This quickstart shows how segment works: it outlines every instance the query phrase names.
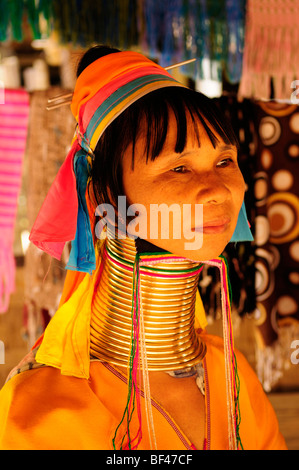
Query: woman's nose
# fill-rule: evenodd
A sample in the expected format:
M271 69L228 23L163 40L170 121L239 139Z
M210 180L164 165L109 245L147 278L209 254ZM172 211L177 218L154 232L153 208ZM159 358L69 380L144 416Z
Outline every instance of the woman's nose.
M213 173L211 174L206 174L203 178L201 175L200 181L198 187L198 192L197 199L198 203L203 204L220 204L226 202L230 195L230 191L224 180L218 176Z

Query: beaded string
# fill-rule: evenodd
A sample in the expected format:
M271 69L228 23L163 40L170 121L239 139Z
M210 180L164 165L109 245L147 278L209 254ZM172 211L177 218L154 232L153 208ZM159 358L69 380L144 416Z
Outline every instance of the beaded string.
M141 355L141 363L143 375L143 384L144 392L145 408L147 421L148 433L150 444L150 450L157 449L157 445L153 418L151 402L151 396L149 379L148 374L148 369L146 349L145 340L145 334L144 319L143 310L141 289L140 282L140 277L139 275L138 284L138 299L140 307L140 318L141 334L140 338L141 348L140 347Z
M151 450L153 447L152 440L154 443L154 449L157 449L157 446L151 404L151 396L148 372L144 328L144 321L142 303L142 296L140 286L140 277L139 275L138 292L138 296L140 308L140 322L142 326L141 329L141 339L142 364L144 387L144 393L148 431ZM149 257L142 256L142 260L139 261L139 267L148 267L165 261L169 263L176 261L185 261L185 258L173 257L173 255L163 256L157 256L153 255ZM155 273L147 272L146 275L158 277L169 277L170 274L175 277L186 277L191 271L193 274L197 274L203 269L197 267L185 270L181 274L177 275L172 272L168 274L159 274L160 269L151 269ZM140 273L145 271L140 270Z
M137 254L136 256L133 271L133 285L132 318L131 343L131 349L128 367L129 371L128 378L128 393L126 406L121 421L116 429L113 441L113 446L115 450L115 442L117 433L122 423L126 420L126 431L121 439L120 450L124 449L124 450L128 449L133 450L137 449L142 437L140 395L140 389L137 382L137 375L139 360L139 329L138 300L138 295L136 295L139 279L139 259ZM136 405L137 407L137 411L139 426L135 437L131 439L130 430L130 425ZM127 435L127 442L124 446L124 441Z
M229 447L232 450L236 450L239 448L243 448L239 433L240 421L239 393L240 387L236 357L234 351L234 347L232 329L231 309L230 306L231 288L228 276L228 269L226 260L222 255L219 258L203 262L206 264L213 266L218 267L220 271L221 283L221 292L222 314L223 328L224 350L225 363L226 381L227 404L228 412L228 425Z

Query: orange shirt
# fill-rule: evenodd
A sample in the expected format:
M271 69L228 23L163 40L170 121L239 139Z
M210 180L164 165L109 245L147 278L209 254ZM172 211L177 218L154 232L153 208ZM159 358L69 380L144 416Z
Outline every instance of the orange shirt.
M115 430L121 419L127 399L127 391L126 378L112 367L99 361L90 361L90 378L81 378L62 374L58 368L44 366L23 372L14 376L5 384L0 393L0 450L29 449L38 450L69 449L95 449L108 450L113 449L112 442ZM273 409L253 371L242 354L236 352L240 382L240 408L241 416L240 435L244 450L282 450L287 448L285 442L279 431L277 420ZM220 338L204 334L203 338L207 345L207 353L204 363L206 374L206 437L207 447L212 450L228 449L227 417L223 344ZM193 445L176 424L169 414L157 403L153 401L153 416L158 450L179 450L194 449ZM145 416L142 420L142 439L138 449L150 449ZM144 417L144 403L142 403L142 411ZM133 429L138 423L133 421Z

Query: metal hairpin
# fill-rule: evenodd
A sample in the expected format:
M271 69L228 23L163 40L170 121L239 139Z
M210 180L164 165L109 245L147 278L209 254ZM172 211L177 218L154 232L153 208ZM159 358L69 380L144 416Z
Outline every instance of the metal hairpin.
M51 110L57 108L71 103L73 94L72 92L68 92L70 93L66 93L58 95L50 99L48 99L48 105L46 108L47 110Z
M170 70L174 68L180 67L196 61L198 59L194 58L192 59L191 59L178 63L172 65L164 68L166 69L164 70Z
M59 107L71 104L73 94L72 92L68 92L54 97L48 100L48 104L46 108L48 110L59 108ZM165 68L167 71L193 62L197 60L194 58L166 67Z

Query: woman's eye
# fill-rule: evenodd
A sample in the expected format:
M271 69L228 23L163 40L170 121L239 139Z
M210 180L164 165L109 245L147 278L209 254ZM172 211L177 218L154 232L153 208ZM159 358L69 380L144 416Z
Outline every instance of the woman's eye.
M178 166L180 167L172 168L174 169L170 170L176 173L186 173L188 171L186 167L184 166Z
M233 163L233 159L231 158L227 158L222 160L215 166L219 167L224 168L228 166Z

